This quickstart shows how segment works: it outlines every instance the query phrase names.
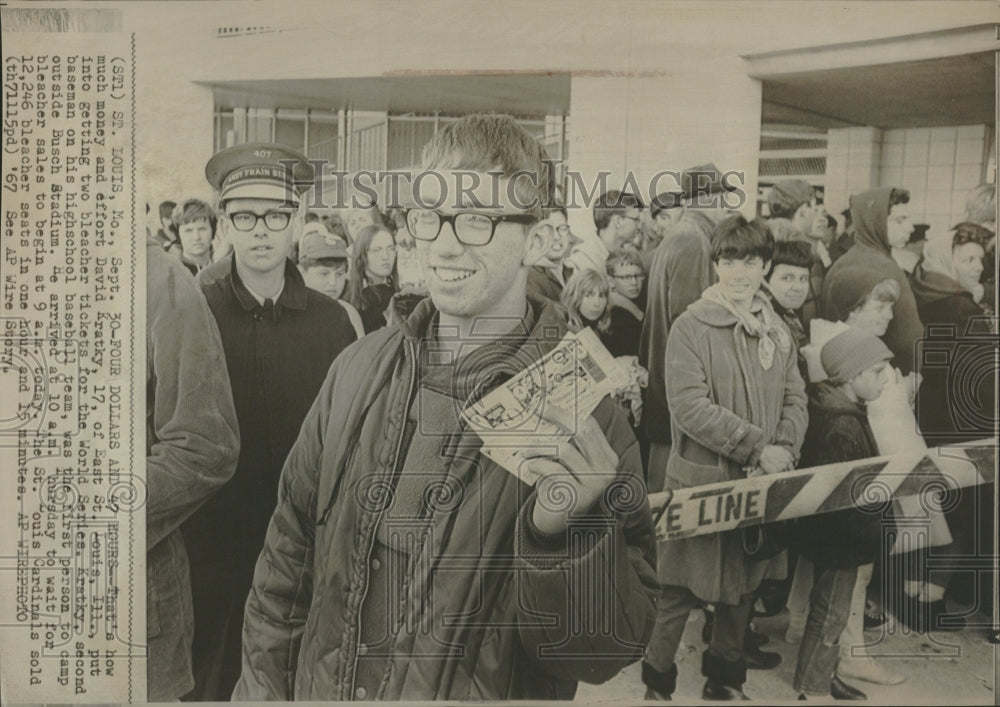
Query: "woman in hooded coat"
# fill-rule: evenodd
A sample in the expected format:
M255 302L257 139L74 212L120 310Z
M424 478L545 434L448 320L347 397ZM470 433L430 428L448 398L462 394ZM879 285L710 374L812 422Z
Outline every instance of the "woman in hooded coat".
M881 187L850 196L851 213L855 229L855 245L832 265L823 284L819 316L832 321L831 301L837 291L843 287L845 271L860 266L878 271L886 278L891 278L899 282L901 293L893 309L893 317L888 329L882 339L894 354L894 362L905 375L916 369L914 357L915 343L923 337L924 331L907 275L891 256L892 246L901 247L906 244L913 229L906 212L909 196L907 190Z

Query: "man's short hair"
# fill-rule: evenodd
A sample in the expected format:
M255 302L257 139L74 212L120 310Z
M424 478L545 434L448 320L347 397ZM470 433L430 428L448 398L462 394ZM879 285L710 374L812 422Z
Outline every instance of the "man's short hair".
M892 207L901 204L908 204L910 200L910 194L908 190L900 188L892 188L889 199L889 208L891 212Z
M480 172L500 172L503 177L514 180L515 194L520 204L541 219L542 209L553 204L554 177L553 166L541 144L509 115L495 114L472 114L444 126L424 147L422 153L422 169L427 170L468 170Z
M619 190L609 190L598 197L593 206L593 219L598 232L608 227L613 216L623 214L629 208L643 209L644 205L640 197L631 193L624 193Z
M770 279L778 265L785 265L803 268L811 270L816 261L811 244L805 241L792 240L790 241L779 241L775 243L771 263L771 267L767 274L766 279Z
M743 260L747 258L758 257L764 262L770 261L774 253L775 241L766 222L759 218L749 222L741 215L736 214L725 217L716 227L711 238L713 262L725 259Z
M643 267L641 257L638 252L630 248L620 248L611 253L606 260L606 270L610 276L617 273L619 268L627 265L636 266L642 269Z
M215 210L207 203L198 199L188 199L178 205L174 208L170 217L173 224L178 231L182 225L202 221L208 222L213 235L216 233L217 219Z
M965 203L965 220L978 223L991 223L996 221L996 191L998 187L994 184L985 183L977 186L968 192Z
M348 264L347 258L300 258L298 262L299 267L304 270L314 267L323 267L342 268L346 271Z
M177 205L176 202L167 200L160 203L158 208L160 219L167 218L171 218L173 212Z
M564 218L568 221L568 214L567 210L565 206L557 203L552 205L548 208L544 209L543 214L543 218L547 218L555 213L561 213Z

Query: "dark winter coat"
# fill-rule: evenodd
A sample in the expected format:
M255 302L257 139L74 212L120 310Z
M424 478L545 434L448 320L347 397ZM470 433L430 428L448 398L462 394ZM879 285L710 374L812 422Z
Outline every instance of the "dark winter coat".
M211 701L226 699L238 676L241 649L238 630L226 630L240 621L253 573L277 499L279 472L334 358L357 337L345 310L338 302L306 287L299 271L291 261L286 261L284 289L272 307L264 308L242 283L231 255L200 272L198 279L221 333L242 442L234 479L188 520L183 529L191 560L196 629L194 648L197 699Z
M218 328L198 287L177 260L165 252L154 240L147 242L147 286L150 293L146 300L147 391L146 480L148 491L146 510L147 674L147 698L150 702L176 700L193 688L191 647L194 625L188 557L180 528L182 523L234 475L239 449L238 426Z
M794 530L787 534L793 547L819 566L845 569L871 563L881 556L884 534L891 520L880 505L838 511L799 518L794 524ZM802 448L801 467L817 466L878 456L878 447L868 420L865 406L852 401L832 383L824 381L809 386L809 426Z
M391 700L570 699L578 681L603 682L640 657L652 629L655 592L653 528L641 478L638 446L618 405L606 397L593 413L619 458L619 475L637 495L620 511L601 506L581 542L567 546L565 536L542 542L528 523L535 499L533 490L483 454L478 436L463 427L444 439L453 461L444 469L432 469L461 492L430 510L428 529L411 553L419 560L408 566L377 566L369 559L397 487L411 429L405 422L414 402L421 346L436 316L429 298L399 327L381 329L349 348L334 364L283 470L279 499L245 612L243 672L234 700L338 700L368 697ZM406 627L386 636L379 649L390 667L383 681L372 689L358 684L358 655L369 651L359 638L371 632L361 617L384 627L386 617L373 615L368 592L380 572L404 573ZM533 325L530 341L514 356L480 358L484 391L511 374L510 362L523 366L549 350L566 330L557 309L542 300L529 300ZM582 590L580 582L599 582L592 590Z
M608 332L600 334L600 338L611 354L616 357L621 356L638 356L640 339L642 327L642 322L633 314L623 307L612 306L611 313L611 322Z
M645 390L641 429L647 440L663 444L670 444L670 420L666 394L667 362L665 354L668 334L673 323L715 280L711 256L710 236L715 223L708 215L690 209L656 248L648 273L646 314L643 320L639 349L639 363L649 371L648 386Z
M925 325L954 325L956 337L965 335L970 319L985 316L985 310L973 300L973 295L956 281L944 274L924 269L923 265L917 265L910 282L921 321Z
M254 563L264 543L265 531L276 501L280 471L287 455L335 357L357 337L344 309L336 301L306 287L299 271L289 260L286 264L284 289L272 309L265 310L242 283L231 255L204 270L198 279L221 333L242 441L238 466L232 482L197 514L198 523L217 543L225 561L238 562L244 569L247 592Z
M992 360L996 338L992 335L984 310L960 284L943 273L926 270L919 264L911 280L920 316L926 328L926 335L920 347L930 355L924 356L926 363L921 369L922 379L916 402L917 416L921 431L928 444L933 446L964 440L974 440L992 436L993 407L996 396L996 371L984 363Z
M357 308L361 316L366 334L385 326L387 322L385 314L395 294L395 290L392 285L384 283L383 284L369 285L364 288L362 292L360 304Z

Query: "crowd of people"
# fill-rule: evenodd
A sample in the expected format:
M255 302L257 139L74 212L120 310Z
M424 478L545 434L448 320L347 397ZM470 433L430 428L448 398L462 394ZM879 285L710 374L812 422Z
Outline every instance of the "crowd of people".
M767 558L749 551L739 530L656 544L646 494L992 436L994 380L977 376L974 396L957 390L952 369L923 365L919 345L934 327L948 327L957 346L991 330L995 289L995 184L970 191L963 221L915 242L907 189L895 185L859 190L839 220L826 212L814 188L798 178L775 183L753 221L728 211L719 196L731 188L713 163L685 170L678 190L653 197L610 189L590 207L597 238L574 235L550 177L484 193L487 210L468 203L382 212L375 206L311 214L305 206L311 166L304 156L279 145L240 145L215 154L205 167L218 206L195 199L161 203L148 235L150 528L149 679L150 700L385 699L553 699L573 697L578 681L601 682L640 659L648 699L670 699L677 685L676 653L690 612L706 611L703 699L743 699L747 669L772 669L782 661L753 623L754 616L789 609L788 642L801 643L793 686L803 699L865 699L857 680L896 685L904 678L864 654L864 631L892 618L922 632L961 629L965 620L945 604L977 594L960 573L926 572L927 552L974 556L993 533L988 489L955 489L930 513L931 533L909 538L898 519L917 512L906 501L799 518L781 546ZM637 375L584 420L565 426L569 442L527 463L541 478L533 490L480 451L481 443L459 416L463 407L551 349L562 334L586 328ZM445 126L424 149L422 169L446 172L468 168L509 182L520 172L546 176L544 149L508 116L475 115ZM618 503L608 489L628 484L634 503ZM973 399L982 415L955 413ZM555 503L569 487L573 504Z

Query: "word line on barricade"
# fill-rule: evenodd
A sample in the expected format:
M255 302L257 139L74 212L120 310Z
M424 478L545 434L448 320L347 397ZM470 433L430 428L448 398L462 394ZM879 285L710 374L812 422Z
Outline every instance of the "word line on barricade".
M923 449L917 452L870 458L649 494L658 541L666 541L704 535L857 507L885 504L904 497L943 493L950 490L994 482L997 438Z

